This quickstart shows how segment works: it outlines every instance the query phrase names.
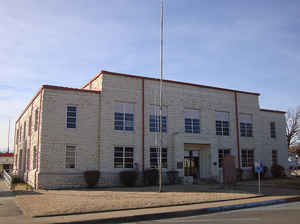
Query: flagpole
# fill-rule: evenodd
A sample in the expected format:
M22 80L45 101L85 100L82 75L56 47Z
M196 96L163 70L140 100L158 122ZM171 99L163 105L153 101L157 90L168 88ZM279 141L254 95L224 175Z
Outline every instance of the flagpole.
M160 142L159 149L160 154L159 156L160 160L159 167L159 192L162 192L162 88L163 70L163 0L161 0L161 15L160 34L160 74L160 130Z

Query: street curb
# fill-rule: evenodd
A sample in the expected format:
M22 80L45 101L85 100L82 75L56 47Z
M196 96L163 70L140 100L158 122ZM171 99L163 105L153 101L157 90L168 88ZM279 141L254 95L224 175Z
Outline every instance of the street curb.
M220 212L237 210L249 208L266 206L285 203L300 201L300 197L294 197L296 198L281 199L277 199L266 201L256 202L252 202L243 204L231 205L221 206L210 208L205 208L192 210L178 211L173 211L161 213L148 214L122 217L96 219L92 220L58 222L55 224L59 224L76 223L83 224L116 223L133 222L144 221L164 219L171 218L176 218L190 216L200 215Z

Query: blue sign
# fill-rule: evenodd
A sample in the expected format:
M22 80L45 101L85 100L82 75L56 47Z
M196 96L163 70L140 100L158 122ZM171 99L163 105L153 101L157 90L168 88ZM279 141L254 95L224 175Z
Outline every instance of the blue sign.
M255 162L255 169L257 173L261 173L263 170L263 166L262 161L258 162Z

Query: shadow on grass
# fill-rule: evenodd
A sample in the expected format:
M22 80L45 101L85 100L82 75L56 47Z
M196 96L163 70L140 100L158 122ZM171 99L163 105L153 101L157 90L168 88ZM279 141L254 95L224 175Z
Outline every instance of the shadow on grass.
M86 214L105 213L109 212L126 211L138 210L145 209L161 208L170 207L174 207L192 205L199 205L209 203L223 202L234 201L245 199L250 199L264 197L261 195L256 195L258 196L254 196L241 198L228 199L220 200L207 201L199 202L183 203L177 204L163 205L143 207L138 207L122 209L118 209L102 210L97 211L77 212L60 214L55 214L43 215L33 216L33 218L55 217L62 216L81 215Z
M15 191L1 191L0 194L0 198L3 197L14 197L18 195L39 195L43 193L33 191L17 190Z

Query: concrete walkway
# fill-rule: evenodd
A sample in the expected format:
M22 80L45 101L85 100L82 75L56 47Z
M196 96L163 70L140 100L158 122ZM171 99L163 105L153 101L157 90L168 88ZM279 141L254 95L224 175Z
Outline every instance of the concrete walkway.
M11 192L6 184L3 179L0 179L0 217L1 223L17 223L15 224L22 223L32 223L32 219L26 216L24 216L22 210L17 206L16 202L16 198L14 192Z

